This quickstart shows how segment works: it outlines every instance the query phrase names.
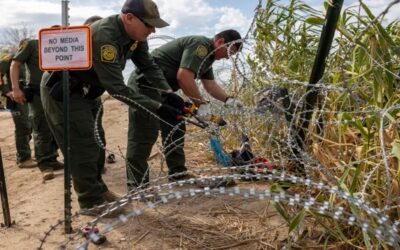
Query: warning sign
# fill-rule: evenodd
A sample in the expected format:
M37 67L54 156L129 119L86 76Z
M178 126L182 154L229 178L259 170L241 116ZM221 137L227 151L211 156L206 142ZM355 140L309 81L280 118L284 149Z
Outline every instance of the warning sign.
M45 71L46 70L52 71L59 70L86 70L91 68L92 64L91 34L89 26L69 26L67 27L61 27L41 29L39 32L39 63L41 70Z

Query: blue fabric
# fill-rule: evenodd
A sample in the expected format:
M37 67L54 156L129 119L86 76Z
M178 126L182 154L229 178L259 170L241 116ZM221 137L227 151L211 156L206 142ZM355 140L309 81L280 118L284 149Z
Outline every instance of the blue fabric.
M230 155L225 153L221 144L219 140L216 136L212 136L210 139L210 147L214 154L218 162L219 163L225 167L231 166L232 159L231 159Z

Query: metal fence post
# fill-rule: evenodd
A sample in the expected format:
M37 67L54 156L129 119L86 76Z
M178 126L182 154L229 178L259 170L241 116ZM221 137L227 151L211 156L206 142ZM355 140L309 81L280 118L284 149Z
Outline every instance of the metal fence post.
M69 77L69 72L65 69L62 74L63 80L63 102L64 124L64 167L65 165L64 172L64 213L65 223L64 230L66 234L72 233L71 218L71 186L70 163L70 143L69 136L70 138L69 113ZM62 27L69 27L69 17L68 12L69 8L68 6L69 0L62 0Z
M328 8L325 20L325 23L322 30L318 50L315 59L307 90L301 117L299 121L301 124L296 130L295 138L297 145L297 147L292 148L295 155L299 157L300 151L304 148L306 129L307 131L316 103L320 88L315 85L322 78L325 69L326 59L328 57L332 44L337 24L343 4L343 0L333 0L332 4ZM300 162L302 172L304 168Z
M10 213L8 199L7 191L5 179L5 175L3 165L1 150L1 147L0 150L0 192L2 207L3 214L4 220L4 224L6 227L10 227L12 223Z

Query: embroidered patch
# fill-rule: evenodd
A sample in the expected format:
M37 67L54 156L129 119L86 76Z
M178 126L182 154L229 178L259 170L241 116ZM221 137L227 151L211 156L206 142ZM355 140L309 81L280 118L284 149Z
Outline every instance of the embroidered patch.
M136 41L131 45L130 50L132 52L136 49L138 45L138 41Z
M26 40L22 42L19 47L19 50L24 50L28 45L28 40Z
M199 45L196 50L196 55L200 58L204 58L208 53L208 49L203 45Z
M117 49L112 45L103 45L101 48L101 61L104 62L111 62L109 63L115 62L117 55Z
M7 54L3 55L0 59L2 61L8 62L12 59L12 55L10 54Z

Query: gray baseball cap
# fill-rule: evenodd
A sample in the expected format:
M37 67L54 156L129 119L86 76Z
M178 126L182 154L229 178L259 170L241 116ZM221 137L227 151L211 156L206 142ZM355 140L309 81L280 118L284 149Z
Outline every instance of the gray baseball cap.
M160 17L158 9L156 4L151 0L126 0L121 10L121 12L125 14L127 13L131 13L145 22L154 27L159 28L160 28L168 26L170 25L162 19Z

